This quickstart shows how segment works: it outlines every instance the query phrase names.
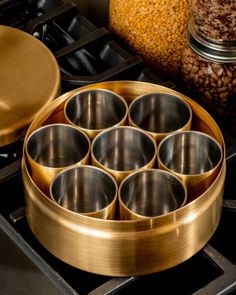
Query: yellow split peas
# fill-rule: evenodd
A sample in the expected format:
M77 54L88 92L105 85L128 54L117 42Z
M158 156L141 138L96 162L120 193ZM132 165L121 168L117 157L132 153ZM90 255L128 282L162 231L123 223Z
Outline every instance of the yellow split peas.
M159 72L168 77L176 77L180 72L180 67L182 47L185 42L185 34L190 12L189 0L151 0L147 1L143 0L110 0L109 15L109 22L110 30L124 40L128 45L132 51L142 56L147 63Z

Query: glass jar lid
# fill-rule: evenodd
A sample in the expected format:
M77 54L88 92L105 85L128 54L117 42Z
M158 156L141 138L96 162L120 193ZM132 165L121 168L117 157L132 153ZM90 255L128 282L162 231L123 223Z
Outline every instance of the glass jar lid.
M188 45L193 49L191 50L193 50L202 57L218 63L232 63L236 62L236 42L229 41L225 41L220 43L209 40L207 37L200 34L195 30L192 19L189 23L188 25L187 38Z

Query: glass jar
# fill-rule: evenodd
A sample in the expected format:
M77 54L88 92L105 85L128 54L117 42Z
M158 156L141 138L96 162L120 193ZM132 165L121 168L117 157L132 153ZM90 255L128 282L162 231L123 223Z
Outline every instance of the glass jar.
M149 65L160 73L168 77L175 77L180 73L181 55L186 33L187 25L190 15L190 9L189 0L131 0L110 0L109 5L109 24L110 30L123 39L130 49L134 52L142 56L147 63Z
M208 38L219 42L224 41L236 41L236 0L190 0L192 1L191 5L192 17L195 27L195 30Z
M236 130L236 50L236 44L225 42L220 43L215 43L205 37L201 36L194 29L194 27L190 21L187 36L187 42L183 49L181 71L182 73L183 85L189 89L192 95L199 99L209 111L220 119L226 119L231 126Z

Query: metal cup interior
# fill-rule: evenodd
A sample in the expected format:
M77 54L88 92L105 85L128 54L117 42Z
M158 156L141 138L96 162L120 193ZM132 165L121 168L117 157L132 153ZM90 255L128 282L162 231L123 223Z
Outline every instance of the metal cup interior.
M152 161L156 154L156 148L154 140L149 135L142 131L136 128L126 126L124 127L117 127L109 129L99 134L94 140L92 144L92 155L100 165L115 171L130 171L138 169L145 166L151 161Z
M57 168L66 167L72 165L81 161L89 152L90 147L90 143L88 137L83 133L72 126L64 124L53 124L44 126L36 130L30 135L26 145L28 154L34 161L41 165L46 167Z
M101 130L115 126L120 124L126 118L128 111L128 107L124 99L119 95L111 91L102 89L92 89L90 90L82 91L71 97L68 101L65 106L65 115L68 121L73 124L86 130Z
M101 211L113 203L114 203L113 210L115 212L115 203L117 192L117 185L113 177L101 169L91 166L85 166L77 166L64 170L55 177L50 187L51 198L55 200L60 206L72 211L96 217L105 217L109 216L109 212L100 215Z
M172 171L184 175L197 175L206 173L210 171L216 167L221 162L222 156L222 150L220 145L215 139L208 135L204 133L196 131L185 131L178 133L174 134L167 137L160 143L158 150L158 158L161 163L166 167Z
M181 129L188 124L191 123L192 113L190 106L183 100L176 96L166 93L149 93L140 96L133 100L129 108L129 119L132 125L153 133L158 134L164 134L176 131Z
M149 169L147 170L139 171L132 174L126 178L124 180L121 184L119 190L119 201L123 204L123 208L120 208L120 215L126 219L128 214L128 218L149 217L153 217L166 214L183 206L186 201L186 189L178 178L166 171L155 169ZM121 212L125 209L128 209L128 213Z

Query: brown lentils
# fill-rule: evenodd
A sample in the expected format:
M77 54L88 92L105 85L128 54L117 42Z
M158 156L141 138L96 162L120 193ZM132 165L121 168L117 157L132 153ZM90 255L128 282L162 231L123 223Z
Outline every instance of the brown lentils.
M189 19L190 11L189 0L147 0L110 0L109 13L109 20L110 30L124 40L128 45L132 51L142 56L147 63L148 64L159 72L164 74L168 77L172 77L177 76L180 72L181 54L185 38L187 23Z
M222 118L235 118L236 114L236 64L218 63L211 61L205 59L196 54L187 44L185 48L184 46L182 61L182 74L184 82L186 83L185 86L196 93L201 100L217 115Z

